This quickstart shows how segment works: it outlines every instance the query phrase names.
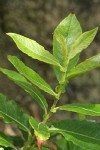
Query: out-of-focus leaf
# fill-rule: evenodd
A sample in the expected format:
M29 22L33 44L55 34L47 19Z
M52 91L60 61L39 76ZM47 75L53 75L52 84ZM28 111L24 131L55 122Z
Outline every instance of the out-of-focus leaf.
M41 150L50 150L50 149L46 147L42 147Z
M9 100L2 94L0 94L0 117L2 117L4 119L5 123L16 123L14 124L18 125L18 127L25 131L29 132L30 127L29 124L29 116L23 112L20 108L14 101L10 100Z
M0 131L0 146L9 147L10 147L14 149L15 149L15 148L10 138L2 133Z

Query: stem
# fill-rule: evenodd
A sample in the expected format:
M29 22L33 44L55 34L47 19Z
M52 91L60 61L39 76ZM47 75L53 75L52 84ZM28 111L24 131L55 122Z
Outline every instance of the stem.
M53 111L56 106L59 99L59 98L63 92L64 89L67 82L67 80L65 83L65 76L66 78L65 74L67 73L63 73L62 78L63 82L61 82L59 86L58 93L57 95L59 96L55 98L57 99L54 99L54 102L50 110L46 116L45 117L43 121L44 124L46 124L46 123L51 117L54 113ZM62 89L62 87L63 87L63 88Z
M46 116L43 121L44 124L46 124L46 123L53 114L52 110L56 107L58 101L59 100L55 99L53 104L49 112Z

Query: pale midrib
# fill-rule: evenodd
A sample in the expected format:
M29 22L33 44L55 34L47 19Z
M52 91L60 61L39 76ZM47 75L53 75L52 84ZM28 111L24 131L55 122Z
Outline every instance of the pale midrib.
M70 34L71 27L73 16L72 16L70 20L70 21L68 29L67 39L69 39L70 35L69 32Z
M94 110L89 110L85 108L74 106L72 107L77 108L82 109L87 111L97 113L95 114L100 114L100 112L92 111ZM70 107L67 108L72 108L72 109L74 108Z
M58 128L54 128L54 129L48 129L52 131L53 130L55 131L56 129L60 132L57 132L63 134L63 132L67 132L66 133L68 132L69 134L72 133L73 134L82 136L93 140L100 141L100 139L99 139L85 135L78 133L70 131L66 130L68 131L64 130Z
M35 53L35 50L34 52L26 46L24 44L23 47L24 47L31 52L36 55L40 57L40 58L43 58L47 60L49 64L49 61L54 63L51 63L51 64L60 66L60 64L57 60L53 60L56 59L54 56L43 48L44 53L45 51L48 52L47 56L48 54L51 58L51 56L55 59L48 58L50 57L44 57L47 55L42 56L44 55L39 55L40 53L39 54ZM24 53L26 53L24 51L20 49L17 43L16 43L19 49ZM19 42L16 38L16 40L19 44L23 44L20 42ZM28 54L31 58L32 56L31 55L27 53L27 56ZM33 58L35 59L34 56ZM37 57L36 59L38 59ZM42 59L42 60L43 60L44 59ZM46 62L46 61L45 60L45 62Z

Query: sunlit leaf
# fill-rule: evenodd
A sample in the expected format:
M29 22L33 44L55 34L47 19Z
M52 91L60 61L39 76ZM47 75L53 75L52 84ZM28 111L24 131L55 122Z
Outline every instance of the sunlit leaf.
M61 65L65 65L67 63L68 57L68 53L70 52L71 46L75 41L82 33L82 30L80 24L77 19L75 15L76 14L71 14L62 21L60 23L56 28L54 32L53 41L53 52L54 56L58 59ZM60 67L56 67L56 65L54 68L56 76L57 76L58 81L60 81L62 76L61 72L59 68ZM64 49L63 47L62 45L64 45Z
M71 78L85 74L85 73L90 71L98 67L100 67L100 54L98 54L94 56L88 59L87 59L79 64L75 67L72 69L71 70L67 75L68 80L70 78Z
M41 79L43 78L39 76L35 71L28 67L21 61L15 56L9 56L8 60L9 58L9 60L20 73L21 74L26 77L29 81L37 86L44 91L52 95L56 96L56 93L51 89L50 85L46 83L47 82L43 80L45 79Z
M49 51L45 50L43 46L42 46L35 41L21 35L14 33L7 33L7 35L9 35L14 41L19 49L20 50L24 53L31 57L35 59L37 59L46 63L52 64L55 65L60 66L59 62L58 61Z

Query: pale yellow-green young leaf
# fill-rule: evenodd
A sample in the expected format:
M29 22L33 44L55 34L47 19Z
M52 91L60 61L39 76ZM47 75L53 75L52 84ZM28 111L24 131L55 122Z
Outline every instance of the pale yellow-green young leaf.
M95 37L96 34L98 30L98 28L95 28L95 29L85 32L79 36L79 37L74 43L72 46L72 47L69 53L69 59L71 59L78 54L83 50L87 48L91 43Z
M35 41L33 40L18 34L14 33L7 33L7 35L9 35L14 41L19 49L20 50L24 53L31 57L35 59L37 59L46 63L59 66L61 67L57 59L48 51L44 49L44 47L39 44Z

